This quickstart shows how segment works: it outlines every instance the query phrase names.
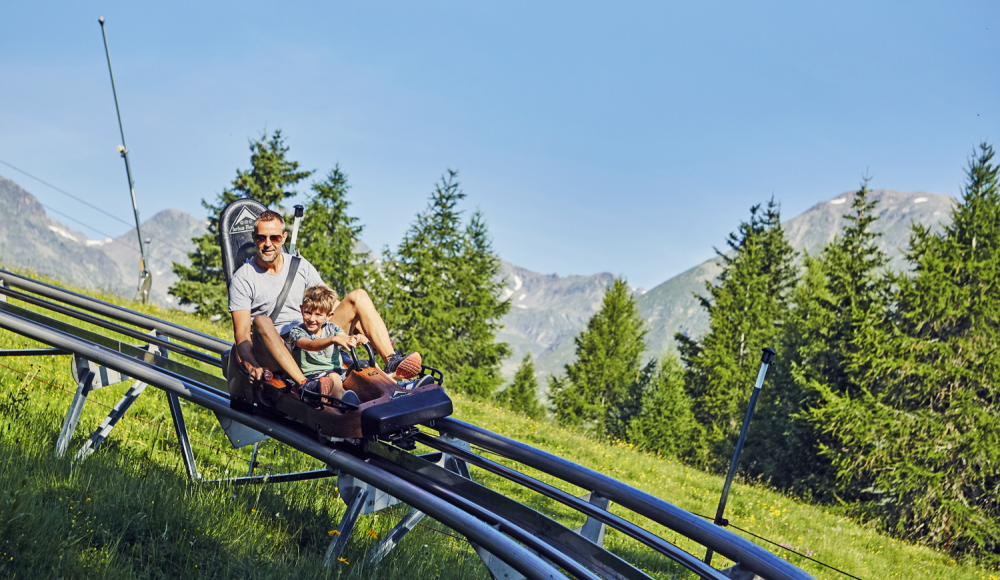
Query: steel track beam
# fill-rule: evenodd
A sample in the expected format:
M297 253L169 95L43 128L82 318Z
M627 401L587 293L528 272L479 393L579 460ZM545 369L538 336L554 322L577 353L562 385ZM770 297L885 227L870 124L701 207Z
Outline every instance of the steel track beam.
M528 466L577 486L594 491L623 507L644 516L701 544L726 557L767 580L814 580L814 577L759 546L735 534L661 499L627 485L610 477L557 456L531 447L520 442L452 418L436 419L434 428L442 432Z
M169 336L190 344L219 354L232 348L232 343L213 336L192 330L177 324L139 313L126 308L63 289L0 268L0 286L6 285L18 288L99 314L148 330L155 330L161 334Z

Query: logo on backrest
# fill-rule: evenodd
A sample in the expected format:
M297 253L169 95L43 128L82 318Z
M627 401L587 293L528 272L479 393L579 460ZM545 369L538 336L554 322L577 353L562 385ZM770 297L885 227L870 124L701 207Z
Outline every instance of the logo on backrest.
M250 211L247 207L243 207L235 220L229 231L229 234L233 234L252 231L256 222L257 215Z

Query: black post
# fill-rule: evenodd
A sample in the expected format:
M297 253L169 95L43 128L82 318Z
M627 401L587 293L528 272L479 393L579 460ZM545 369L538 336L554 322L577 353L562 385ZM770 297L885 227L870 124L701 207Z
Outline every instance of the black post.
M773 361L776 353L771 347L763 348L761 359L761 365L741 429L737 444L731 462L715 518L714 523L721 526L727 525L728 521L723 517L731 485L736 472L740 455L745 442L749 426L752 419L757 399L763 383L768 367ZM710 565L714 552L708 548L704 562Z

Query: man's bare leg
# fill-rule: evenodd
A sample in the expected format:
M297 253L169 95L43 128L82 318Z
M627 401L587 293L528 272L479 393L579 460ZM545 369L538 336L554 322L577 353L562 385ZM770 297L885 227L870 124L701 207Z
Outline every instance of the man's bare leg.
M260 315L255 318L252 323L255 331L254 352L260 364L273 372L283 371L291 378L301 385L306 379L292 356L286 347L283 340L268 316Z
M334 324L343 328L350 334L361 333L369 339L378 355L386 362L394 352L386 326L366 291L362 289L358 289L347 294L334 310L329 320Z

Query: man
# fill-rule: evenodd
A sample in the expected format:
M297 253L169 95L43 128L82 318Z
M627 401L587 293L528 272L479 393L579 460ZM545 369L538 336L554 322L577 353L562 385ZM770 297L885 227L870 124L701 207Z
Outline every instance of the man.
M305 385L306 379L286 345L284 337L292 327L302 322L300 306L305 288L323 283L317 271L308 261L302 258L285 301L274 321L268 318L285 283L292 258L281 251L287 235L282 215L267 209L257 219L253 233L256 250L254 258L239 268L232 278L229 289L229 308L232 316L237 355L241 364L255 382L261 381L266 370L284 373L300 385ZM359 289L348 293L334 309L330 322L344 329L351 335L359 333L367 337L377 353L385 362L384 372L401 378L411 378L419 373L421 366L420 354L415 352L404 356L393 349L385 324L365 290Z

